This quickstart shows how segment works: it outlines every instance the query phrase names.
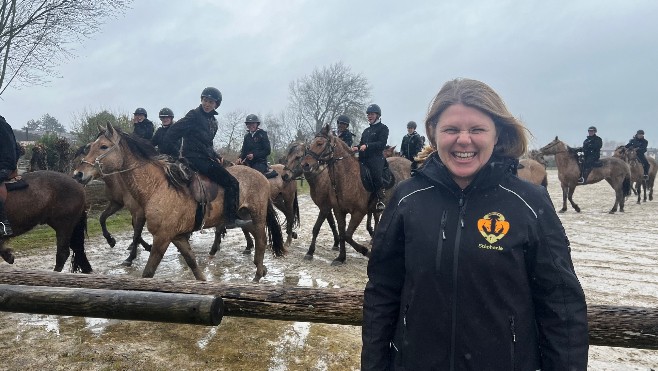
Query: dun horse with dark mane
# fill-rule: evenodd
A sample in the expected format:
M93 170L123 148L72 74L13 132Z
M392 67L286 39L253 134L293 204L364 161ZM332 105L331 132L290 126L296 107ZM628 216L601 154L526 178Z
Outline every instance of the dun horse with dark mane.
M223 212L223 189L206 184L201 193L209 200L205 208L197 208L198 204L192 191L188 187L179 185L167 175L167 163L156 156L157 152L150 144L124 133L108 124L106 130L92 143L83 164L77 166L78 176L83 182L91 179L99 172L107 175L111 173L120 174L134 198L145 211L148 229L153 236L153 243L148 261L141 276L152 278L170 242L176 246L197 280L205 280L205 276L197 264L195 256L188 242L188 234L200 226L195 216L197 212L202 217L205 227L223 227L227 221ZM254 263L257 267L254 281L258 281L268 272L263 262L269 232L273 251L276 256L281 256L285 253L281 231L273 205L269 198L269 192L258 192L263 189L269 189L268 181L261 173L248 167L236 166L228 170L241 183L238 211L241 216L249 216L254 223L243 229L255 236L255 248Z
M567 209L567 198L576 212L580 212L580 208L573 200L573 194L578 183L578 179L581 173L578 162L578 156L575 150L561 141L557 138L539 150L543 155L554 155L558 169L558 177L560 181L563 195L563 206L560 212L565 212ZM620 212L624 211L625 196L630 194L630 166L622 160L612 157L600 159L601 166L593 168L589 174L586 184L593 184L605 179L615 191L615 202L613 208L608 212L612 214L617 211L618 207Z
M637 201L638 205L642 199L642 189L644 196L643 200L647 202L647 190L649 191L648 200L653 201L653 188L658 168L658 164L655 159L648 157L646 158L650 165L648 175L648 179L644 179L644 173L643 168L637 157L636 148L627 148L624 146L620 146L615 149L613 156L626 161L629 165L631 169L631 181L635 184L634 189L637 196Z
M374 211L374 202L371 202L370 192L365 189L361 180L361 171L359 162L346 144L331 132L329 125L326 125L309 144L306 150L306 155L301 163L303 171L307 171L314 168L318 168L318 164L323 163L327 165L327 170L331 181L334 197L331 197L331 206L337 219L340 242L338 257L333 260L332 265L344 263L346 258L345 243L346 241L359 252L365 256L369 256L369 249L353 240L353 234L365 215L370 211ZM390 157L388 162L396 184L400 181L410 177L411 167L411 161L401 157ZM351 214L349 226L347 226L346 218L347 214ZM402 162L401 167L391 161ZM389 190L387 194L387 198L393 193Z
M15 237L29 231L39 224L47 224L56 231L57 249L54 271L61 271L70 254L69 249L73 251L72 272L92 273L92 269L84 251L87 212L84 188L69 176L61 173L50 171L38 171L23 174L22 178L28 187L7 192L6 209ZM11 265L15 261L11 249L5 246L5 239L0 237L0 256ZM0 185L0 192L4 191L5 187Z

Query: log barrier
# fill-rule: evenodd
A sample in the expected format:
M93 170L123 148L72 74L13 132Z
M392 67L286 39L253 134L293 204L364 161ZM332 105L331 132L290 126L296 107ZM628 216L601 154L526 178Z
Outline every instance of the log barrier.
M297 321L361 326L362 317L363 290L280 286L271 286L260 284L241 284L214 282L184 281L176 281L153 278L149 279L102 275L89 275L13 269L4 264L0 269L0 284L35 286L66 287L111 290L146 291L153 292L210 295L223 297L223 316L245 317L274 320ZM658 349L658 308L629 307L600 305L588 305L589 338L592 345L647 349Z

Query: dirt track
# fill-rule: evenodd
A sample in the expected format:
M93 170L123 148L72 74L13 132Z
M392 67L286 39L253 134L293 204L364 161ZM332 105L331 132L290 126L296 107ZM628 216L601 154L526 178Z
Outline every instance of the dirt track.
M360 327L227 318L216 328L70 317L60 317L2 313L0 317L0 370L42 369L79 370L160 370L164 369L215 370L356 370L359 364ZM658 260L655 241L657 236L658 200L637 206L629 197L625 214L607 215L614 200L613 190L605 183L577 188L575 198L583 210L579 215L572 210L560 215L571 241L576 270L586 292L588 303L655 307L658 302ZM320 235L315 261L309 262L303 260L317 211L307 195L300 199L303 227L285 259L265 258L269 271L260 284L363 288L367 280L365 271L367 260L349 248L347 264L340 268L328 265L337 253L331 250L331 236L325 225ZM217 257L209 260L206 254L212 240L212 233L193 235L193 246L209 280L249 282L255 273L250 257L242 254L244 243L240 232L231 232ZM590 347L590 370L646 370L658 368L658 351L600 347ZM131 269L119 265L128 253L122 248L128 244L128 233L121 233L116 248L111 249L101 240L89 241L87 249L91 263L98 274L140 276L148 254L142 252ZM194 279L172 245L157 272L156 278ZM51 269L54 263L54 248L17 256L15 268ZM556 172L550 171L549 190L557 207L562 207ZM357 240L364 242L369 239L364 228L360 228Z

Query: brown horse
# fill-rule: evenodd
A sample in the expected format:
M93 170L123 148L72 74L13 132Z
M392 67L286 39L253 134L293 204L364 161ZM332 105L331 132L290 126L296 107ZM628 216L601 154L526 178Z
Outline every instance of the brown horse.
M547 182L547 174L545 166L540 163L539 162L529 158L519 159L519 167L517 172L517 176L522 179L526 180L534 184L543 186L546 188L548 183Z
M70 254L69 248L73 252L72 265L71 271L76 272L91 273L92 269L84 251L87 212L84 188L69 176L58 172L48 171L37 171L21 175L29 187L8 192L6 203L6 209L15 237L29 231L39 224L47 224L56 231L57 249L54 271L61 271ZM0 256L11 265L15 261L11 249L5 246L5 239L0 238ZM4 191L4 186L0 186Z
M374 211L375 200L371 200L370 194L363 185L361 179L361 171L359 161L354 157L350 148L341 140L332 133L329 125L325 125L322 129L309 144L306 149L306 154L301 163L302 169L308 171L323 163L327 165L327 169L332 186L331 206L337 219L340 241L338 257L333 260L332 265L343 264L346 258L345 243L346 241L356 250L365 256L369 256L369 249L353 240L353 234L365 215L370 211ZM402 173L395 172L398 167L391 167L396 183L410 177L411 169L411 162L405 158L393 157L389 159L405 162L406 168ZM347 214L351 216L348 228L346 222ZM393 190L388 190L387 199L391 196Z
M644 196L644 202L647 202L647 188L649 191L649 200L653 201L653 188L655 181L658 165L655 159L647 157L650 166L647 180L644 179L644 172L643 167L637 158L636 148L627 148L624 146L618 146L615 150L613 156L621 159L627 162L631 169L631 182L634 182L634 190L637 195L637 204L640 204L642 199L642 189Z
M401 157L400 152L396 151L395 150L396 146L393 146L387 145L383 151L382 152L383 156L386 158L392 157L396 156L397 157Z
M554 155L558 169L558 177L560 181L563 194L563 206L560 212L565 212L567 209L567 198L576 212L580 212L580 208L573 200L573 194L578 183L577 182L581 174L576 151L565 144L556 137L553 141L540 149L540 152L545 155ZM600 159L602 166L593 168L590 172L586 184L593 184L605 179L615 191L615 202L613 208L608 212L612 214L616 212L618 207L620 212L624 211L625 196L630 194L630 166L622 160L612 157Z
M306 144L301 142L295 142L289 146L286 158L286 163L282 174L282 178L289 181L298 178L303 175L309 185L311 198L320 210L312 231L312 240L308 250L304 258L306 260L312 260L315 252L317 237L324 221L327 220L332 232L334 240L333 250L338 250L339 242L339 237L331 207L331 199L334 194L331 187L331 181L328 174L326 165L322 165L312 171L302 171L301 162L305 155L306 148Z
M150 144L124 133L108 124L106 130L92 143L83 164L77 167L79 177L83 182L91 180L99 172L106 175L113 173L120 174L133 197L145 211L148 229L153 236L153 243L149 258L143 272L142 277L153 277L158 266L170 242L176 246L197 280L205 280L205 276L198 265L188 240L188 236L195 228L195 216L198 206L189 187L178 187L167 174L167 163L156 155L159 155ZM273 251L276 256L282 256L285 252L281 231L273 205L269 198L269 194L257 191L269 188L268 180L259 172L250 168L237 166L227 169L240 182L239 208L238 212L241 217L250 217L254 223L244 229L255 236L255 251L254 262L256 266L255 283L268 273L263 261L269 232ZM216 227L223 228L227 221L223 212L224 190L220 188L216 193L208 191L214 196L205 209L204 220L205 227Z

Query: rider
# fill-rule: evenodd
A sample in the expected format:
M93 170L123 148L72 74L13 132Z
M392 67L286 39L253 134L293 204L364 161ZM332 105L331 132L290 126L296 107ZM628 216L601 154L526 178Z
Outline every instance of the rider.
M648 141L644 137L644 130L638 130L636 134L629 142L625 147L628 148L633 148L636 150L637 158L643 166L643 176L646 181L648 178L648 174L650 166L645 156L647 149L648 145Z
M346 115L338 115L337 122L337 128L336 135L341 139L351 148L355 134L351 133L348 128L350 123L350 118Z
M583 152L584 156L581 176L578 180L578 184L585 184L589 173L600 157L600 151L602 147L602 139L596 135L597 131L596 127L590 126L588 129L588 135L584 142L582 147L578 149L579 152Z
M176 143L176 145L172 147L168 146L169 143L165 142L164 139L167 132L173 123L174 115L173 111L169 108L165 108L160 109L159 115L162 125L160 128L158 128L151 139L151 142L155 148L156 146L160 153L168 155L174 158L178 158L179 154L180 146L180 141Z
M417 124L413 121L409 121L407 125L407 129L408 133L403 138L400 152L402 156L410 160L415 165L414 157L422 150L423 142L422 137L416 132Z
M239 188L239 182L220 163L219 157L213 148L213 140L218 129L218 125L215 116L222 100L221 92L217 88L207 87L201 92L201 104L197 108L190 111L167 130L164 140L167 146L172 147L181 144L181 156L186 159L193 169L206 176L224 188L224 210L228 223L225 228L240 228L249 225L252 221L238 218Z
M389 132L388 127L381 122L381 108L376 104L372 104L367 107L366 112L369 125L363 132L358 146L351 147L354 152L359 152L359 161L369 169L373 185L373 193L377 198L376 210L381 212L384 208L383 200L384 198L384 191L382 188L382 175L386 162L382 152L385 148L387 143Z
M0 116L0 187L5 187L4 182L12 178L12 175L17 171L17 161L21 154L20 145L16 142L13 130L4 117ZM0 198L0 237L12 236L13 232L6 213L5 208L4 201Z
M144 139L149 140L152 138L154 131L154 125L151 121L147 119L147 111L142 107L136 109L133 115L133 121L134 127L133 134Z
M245 122L248 132L245 134L241 151L236 163L246 165L264 174L269 178L277 175L277 173L269 170L267 159L271 152L270 142L266 131L259 128L260 120L256 114L250 114L246 117Z

